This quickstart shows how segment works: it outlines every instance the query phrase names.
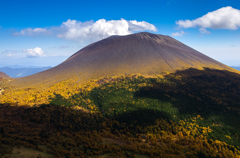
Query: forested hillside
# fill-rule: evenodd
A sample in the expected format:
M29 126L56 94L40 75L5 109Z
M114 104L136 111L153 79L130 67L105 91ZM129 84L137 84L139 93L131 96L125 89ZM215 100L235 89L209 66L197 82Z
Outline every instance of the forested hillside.
M92 81L81 87L76 83L69 87L69 82L62 82L45 90L44 96L48 96L48 98L43 99L44 105L39 104L37 95L31 102L34 107L24 106L18 107L2 102L1 109L0 125L1 153L7 155L15 155L9 153L19 150L18 156L25 149L34 149L32 153L37 153L44 157L50 156L60 157L65 155L67 157L107 156L112 157L160 157L239 157L240 153L240 145L239 136L240 127L238 123L240 120L240 101L237 93L240 89L240 75L236 73L221 70L209 69L207 68L203 70L189 69L157 77L146 77L139 75L128 75L124 76L108 77ZM38 90L28 89L24 89L30 94L35 95ZM27 100L25 105L29 105Z

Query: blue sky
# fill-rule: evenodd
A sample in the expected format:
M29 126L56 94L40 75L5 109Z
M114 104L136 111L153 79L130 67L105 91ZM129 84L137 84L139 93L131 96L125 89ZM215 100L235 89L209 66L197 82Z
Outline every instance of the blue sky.
M115 34L122 35L145 31L170 36L199 51L229 66L240 66L240 4L239 0L166 0L145 0L131 1L127 0L117 1L109 1L105 0L97 1L78 1L70 0L66 1L56 0L43 0L39 1L31 0L0 0L0 67L18 65L23 67L34 66L55 66L65 60L70 56L88 44Z

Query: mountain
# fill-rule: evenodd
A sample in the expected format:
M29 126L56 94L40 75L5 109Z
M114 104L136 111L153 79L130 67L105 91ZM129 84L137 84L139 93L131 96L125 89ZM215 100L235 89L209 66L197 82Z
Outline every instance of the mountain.
M2 67L1 69L0 67L0 71L1 71L9 75L10 77L15 78L23 77L35 74L36 73L46 70L52 67L48 67L34 68L14 68L6 67Z
M53 83L70 78L77 81L84 83L91 79L96 79L108 76L117 76L127 74L137 74L156 76L160 74L164 74L174 72L177 70L183 70L189 68L196 68L201 69L204 67L234 71L235 70L197 51L174 39L168 36L153 34L145 32L123 36L113 36L91 44L85 47L71 56L65 61L57 66L42 72L29 76L17 79L13 83L13 85L30 86L41 84L46 84L50 85Z
M7 79L9 79L12 78L5 73L0 71L0 78Z
M140 33L126 36L113 36L89 45L74 54L58 66L30 76L0 82L1 93L0 100L0 154L5 157L103 157L138 158L142 157L185 158L193 157L210 158L240 158L240 152L240 99L239 95L240 87L240 75L238 71L214 60L168 36L158 35L147 33Z

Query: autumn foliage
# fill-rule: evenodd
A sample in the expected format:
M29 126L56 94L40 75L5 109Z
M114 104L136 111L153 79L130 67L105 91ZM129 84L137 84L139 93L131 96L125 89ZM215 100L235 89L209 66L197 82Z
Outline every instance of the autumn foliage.
M4 88L0 99L1 103L0 112L0 154L5 155L10 154L13 148L22 146L49 153L56 157L66 156L67 157L87 157L103 155L111 157L137 157L141 155L148 157L239 157L240 142L238 137L240 134L240 127L238 123L240 118L240 99L238 93L240 89L240 78L239 74L222 70L206 69L205 70L191 69L156 77L144 76L138 74L132 75L113 76L90 81L85 84L79 84L71 80L66 80L45 88L40 87L34 88L14 89L14 87L4 87L4 83L0 86Z

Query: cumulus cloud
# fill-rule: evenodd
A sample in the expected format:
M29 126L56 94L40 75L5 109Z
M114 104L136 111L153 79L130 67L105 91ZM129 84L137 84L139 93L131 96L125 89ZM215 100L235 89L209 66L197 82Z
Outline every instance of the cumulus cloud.
M48 30L44 28L34 28L36 29L26 28L28 29L24 29L19 32L14 33L14 35L30 36L43 35L50 35L51 34L51 30Z
M138 22L135 20L130 20L129 22L128 20L129 27L129 31L135 32L136 31L142 31L146 30L153 31L157 31L157 28L152 24L148 23L144 21L140 22ZM121 19L122 21L125 19Z
M44 56L44 52L41 48L37 47L33 49L26 49L22 51L27 53L27 57L39 57Z
M57 27L53 27L48 29L40 28L30 29L32 28L25 29L15 33L14 35L32 36L37 35L51 35L49 34L55 35L60 38L64 38L69 40L82 41L94 41L98 40L114 35L127 35L135 32L148 30L149 31L157 31L157 29L154 25L149 23L145 21L140 21L132 20L128 21L124 19L118 20L110 20L108 21L104 19L100 19L95 22L93 20L84 22L68 19L67 21L62 23L61 26Z
M92 21L83 22L69 19L61 25L62 33L61 33L57 35L58 37L73 40L88 40L92 41L101 39L114 35L127 35L137 31L143 31L147 30L152 31L157 31L157 28L153 25L144 21L139 22L135 20L128 21L124 19L118 20L112 20L106 21L105 19L101 19L97 21L96 22Z
M205 34L210 34L210 32L205 28L201 28L199 29L200 33Z
M240 10L232 8L231 6L227 6L229 7L224 7L219 9L212 12L209 12L205 15L194 20L180 20L175 23L179 25L179 27L187 28L196 27L206 28L217 29L226 29L235 30L239 28L240 26Z
M184 34L188 34L183 31L180 32L176 32L171 34L173 36L183 36Z

